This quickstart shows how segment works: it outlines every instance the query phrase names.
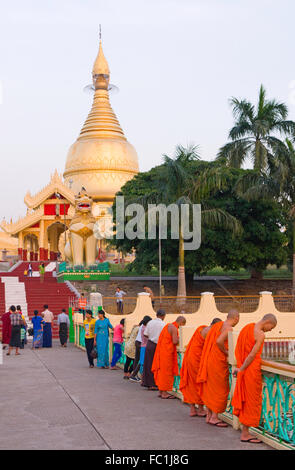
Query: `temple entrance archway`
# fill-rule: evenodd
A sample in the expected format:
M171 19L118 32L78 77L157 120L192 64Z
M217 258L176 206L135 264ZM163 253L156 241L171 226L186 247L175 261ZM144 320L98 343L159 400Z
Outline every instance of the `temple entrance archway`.
M26 255L26 259L29 261L36 261L38 260L39 248L39 244L38 237L34 234L26 234L24 237L23 246L24 252Z
M54 223L50 225L47 229L48 249L48 256L51 261L57 260L59 252L59 248L58 248L61 235L65 232L65 228L67 231L67 228L64 223L58 222L54 222Z

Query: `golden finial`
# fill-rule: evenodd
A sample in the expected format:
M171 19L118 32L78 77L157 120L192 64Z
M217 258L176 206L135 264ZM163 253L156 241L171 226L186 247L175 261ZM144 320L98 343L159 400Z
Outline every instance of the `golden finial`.
M104 55L102 47L101 30L101 25L99 25L99 51L93 67L92 73L93 77L99 75L107 75L109 78L110 72L109 67L106 59Z

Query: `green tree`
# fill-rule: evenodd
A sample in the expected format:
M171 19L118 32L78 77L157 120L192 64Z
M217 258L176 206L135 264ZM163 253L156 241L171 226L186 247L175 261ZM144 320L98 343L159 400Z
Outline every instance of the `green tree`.
M287 235L280 230L286 223L281 205L278 201L260 200L247 200L239 196L236 192L237 183L247 177L251 184L258 175L254 170L246 170L222 167L216 162L207 162L200 160L190 162L190 171L196 183L191 191L191 201L196 202L202 201L202 241L200 249L195 251L188 251L184 254L186 278L192 278L193 274L203 274L217 265L227 269L237 270L241 268L249 268L253 274L261 273L269 263L280 265L286 262L287 256ZM163 164L145 173L141 173L123 186L121 192L125 197L127 203L137 201L141 196L158 203L160 175L163 175ZM158 240L124 240L114 240L116 247L125 252L129 252L134 248L136 252L136 259L129 267L137 272L147 272L158 265ZM162 240L163 270L177 273L179 265L177 253L179 249L178 240ZM243 225L244 231L238 229L239 225Z
M216 182L214 178L209 179L201 178L202 173L207 169L208 165L216 167L218 165L199 161L196 147L184 148L178 145L174 159L164 155L164 164L143 175L138 175L121 189L121 193L126 197L126 205L136 201L146 204L153 202L158 203L170 204L197 203L202 204L202 227L223 227L237 232L242 230L236 218L227 213L225 209L217 208L204 203L204 198L214 191ZM170 263L169 267L175 268L175 263L178 258L178 293L179 298L186 296L185 267L185 259L191 260L196 254L190 251L185 258L184 244L181 224L179 230L178 249L174 240L163 242L164 257L166 266ZM123 251L130 251L132 248L136 249L137 257L133 266L140 270L144 267L147 268L155 257L155 251L150 248L145 254L143 250L147 249L147 244L151 247L155 247L155 243L150 240L146 242L135 240L131 242L126 240L115 240L115 246ZM203 250L201 255L203 268L209 269L214 266L214 250L207 249L206 258ZM221 172L218 177L219 188L227 184L227 178ZM178 250L178 257L174 255ZM191 276L193 272L189 269Z
M288 110L286 105L275 100L267 100L265 88L261 84L258 101L256 107L250 102L244 99L240 100L234 97L230 101L235 122L229 133L229 137L230 141L221 148L218 154L217 159L232 167L239 168L249 159L253 164L253 168L260 171L271 171L275 163L277 156L284 144L276 135L290 136L295 133L295 124L292 120L287 120Z

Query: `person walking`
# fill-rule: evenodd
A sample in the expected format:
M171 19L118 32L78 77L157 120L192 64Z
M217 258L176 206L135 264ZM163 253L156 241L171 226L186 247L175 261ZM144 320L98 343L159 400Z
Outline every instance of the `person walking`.
M117 307L117 313L122 314L123 314L123 296L126 295L126 291L125 293L119 286L116 289L115 295L116 299Z
M129 379L133 370L136 353L136 347L135 343L138 332L140 328L140 326L138 325L134 325L132 329L128 340L125 345L124 352L126 359L124 366L124 379Z
M21 306L19 305L17 305L16 309L18 313L22 316L23 321L23 325L21 327L21 344L20 349L24 349L24 345L26 344L26 336L27 324L24 316L22 313Z
M59 328L59 335L61 346L66 348L67 346L68 332L70 324L69 316L66 313L66 309L62 309L62 314L61 312L58 316L57 321Z
M143 368L142 385L150 390L158 390L154 380L154 376L152 370L151 370L155 352L160 334L165 325L164 320L166 313L162 308L157 311L157 318L152 320L148 323L146 328L144 334L148 339L146 347L144 364Z
M33 334L32 349L39 348L41 348L43 344L43 326L44 322L42 316L38 314L38 310L34 310L34 317L32 318L33 330Z
M23 323L23 320L21 314L16 311L16 307L12 305L10 308L10 313L11 331L11 335L9 345L9 349L6 355L8 356L10 355L13 348L16 350L15 355L20 355L19 350L19 349L21 345L21 327Z
M121 319L120 324L115 326L114 330L113 339L113 344L114 348L112 360L111 365L111 370L119 369L116 365L116 364L120 359L122 355L122 352L123 336L125 319Z
M33 269L32 270L32 265L33 264L29 263L28 268L28 277L32 277Z
M43 263L42 262L39 266L40 282L42 283L44 282L45 274L45 264Z
M86 310L85 314L85 318L83 324L84 324L85 336L85 346L89 364L89 367L92 368L94 367L94 361L92 356L91 353L94 347L95 331L95 327L96 321L92 316L92 311L90 310Z
M129 379L133 382L139 382L141 381L139 377L138 378L138 373L140 369L140 362L141 344L142 338L141 336L142 328L147 325L148 322L152 319L151 317L146 315L140 323L138 333L135 342L135 358L134 362L133 371Z
M52 346L52 323L54 319L54 316L52 312L48 310L48 306L46 303L44 306L44 311L42 312L42 316L44 321L43 330L43 348L51 348Z
M94 344L97 348L97 355L98 353L97 362L97 367L102 368L109 368L109 329L114 329L110 322L108 318L106 318L105 313L102 309L98 313L98 318L96 321L94 334L95 332Z

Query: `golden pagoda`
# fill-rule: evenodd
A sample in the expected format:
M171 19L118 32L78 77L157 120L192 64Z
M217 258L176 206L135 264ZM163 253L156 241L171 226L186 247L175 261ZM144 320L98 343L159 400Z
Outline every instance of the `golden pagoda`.
M110 70L102 48L102 43L100 39L98 54L93 67L92 74L94 94L93 105L76 142L70 147L67 157L64 175L65 183L70 186L73 192L78 193L83 186L95 202L111 202L116 194L125 183L138 173L138 157L135 149L127 140L116 116L110 104L109 97Z
M99 50L92 72L94 94L93 105L77 140L70 148L67 157L64 175L64 179L55 171L50 180L49 184L36 194L32 196L29 191L24 199L27 209L27 215L14 222L7 223L4 219L0 224L0 242L0 247L8 248L13 254L17 252L19 259L32 261L43 260L56 260L63 251L67 231L75 212L75 196L84 188L94 201L92 213L96 221L108 221L108 210L111 205L115 195L125 183L138 173L138 157L135 149L127 140L109 101L109 89L110 71L102 49L102 44L100 39ZM116 260L117 252L107 252L105 240L98 240L99 260Z

